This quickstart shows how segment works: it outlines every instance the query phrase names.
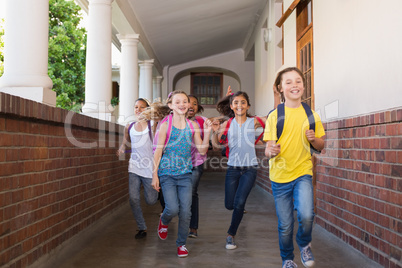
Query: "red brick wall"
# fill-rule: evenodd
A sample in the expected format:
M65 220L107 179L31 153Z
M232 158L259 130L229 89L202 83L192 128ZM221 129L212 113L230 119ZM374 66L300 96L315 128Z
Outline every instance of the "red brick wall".
M316 223L337 236L367 256L385 267L402 267L401 257L402 237L402 109L393 110L325 123L326 135L326 150L317 158L316 175ZM258 184L270 191L269 175L267 170L261 169L259 173ZM264 152L260 150L260 156Z
M127 161L118 160L115 154L123 127L74 113L71 125L65 124L71 114L67 111L5 94L0 93L0 266L26 267L61 244L89 226L127 201L128 176L127 169ZM81 141L81 147L74 145Z

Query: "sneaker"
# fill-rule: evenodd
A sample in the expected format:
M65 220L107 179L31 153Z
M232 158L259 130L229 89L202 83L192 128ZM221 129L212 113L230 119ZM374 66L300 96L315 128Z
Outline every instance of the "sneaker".
M161 219L161 217L159 222L158 229L158 235L161 240L165 240L167 237L168 231L168 227L167 225L163 225Z
M139 230L137 234L135 235L135 239L140 239L145 238L147 234L146 230Z
M197 238L198 236L197 232L189 232L188 237L193 238Z
M311 249L311 244L308 244L306 247L302 248L301 253L301 258L302 264L306 267L313 267L315 263L313 255Z
M228 235L226 239L226 249L236 249L237 247L236 243L235 245L234 237L233 237L229 235Z
M178 257L187 257L188 255L188 251L185 246L184 244L183 246L179 246L177 249L177 253Z
M297 267L296 263L291 260L285 260L283 263L283 264L282 268L297 268Z

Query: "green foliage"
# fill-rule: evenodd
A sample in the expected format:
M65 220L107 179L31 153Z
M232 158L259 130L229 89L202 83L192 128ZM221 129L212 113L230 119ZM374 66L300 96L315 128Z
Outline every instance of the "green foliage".
M117 97L113 97L111 100L111 105L114 107L118 105L119 103L119 98Z
M64 0L49 0L49 50L48 73L53 82L53 90L57 92L56 106L62 108L79 112L84 101L85 85L85 69L86 47L86 30L78 26L82 18L79 12L81 8L72 1Z

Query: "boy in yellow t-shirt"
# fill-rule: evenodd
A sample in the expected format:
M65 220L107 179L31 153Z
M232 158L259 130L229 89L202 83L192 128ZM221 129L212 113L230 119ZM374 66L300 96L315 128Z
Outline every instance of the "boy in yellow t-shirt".
M315 262L311 249L312 231L314 216L314 211L312 177L312 166L310 145L320 152L324 147L323 137L325 133L322 123L318 115L313 111L315 130L310 130L308 118L305 110L301 103L301 99L305 88L306 82L302 73L298 68L290 67L279 72L275 81L276 90L281 94L282 101L284 101L284 111L285 117L282 134L277 138L277 126L278 108L268 115L264 136L266 143L265 155L270 158L270 177L278 221L279 243L281 256L283 263L283 268L293 268L298 267L294 261L293 232L293 210L297 210L299 226L296 238L297 243L301 252L301 261L305 267L313 267Z

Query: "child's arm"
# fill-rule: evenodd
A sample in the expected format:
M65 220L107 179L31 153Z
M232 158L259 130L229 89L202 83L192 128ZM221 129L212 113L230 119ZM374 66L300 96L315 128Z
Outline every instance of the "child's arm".
M129 137L128 129L130 124L127 124L125 127L124 131L124 135L121 146L119 148L116 153L117 156L119 156L125 153L126 145L126 144L131 142L130 135Z
M160 188L158 174L158 170L165 142L166 138L167 130L167 124L165 121L160 127L158 137L158 141L154 154L154 162L153 173L152 182L151 184L154 189L159 192Z
M265 156L269 158L271 158L277 156L280 152L280 144L276 144L276 141L270 140L268 142L267 140L265 151Z
M195 131L194 132L194 142L198 151L201 155L205 155L208 150L209 144L210 135L212 127L211 128L212 123L208 118L204 123L204 138L202 141L199 128L197 123L193 122L192 123Z
M233 94L231 88L230 84L227 90L227 92L225 96L228 96Z
M307 139L316 150L321 151L324 147L324 136L319 138L315 136L315 134L314 130L306 130L306 135Z
M222 135L223 135L225 128L227 124L227 121L226 121L221 124L220 124L218 119L217 119L213 121L212 126L213 133L212 136L212 144L215 150L221 149L220 144L220 140Z
M263 128L266 126L262 126L260 122L255 118L254 120L254 124L255 128L256 129L260 127L264 127ZM259 116L259 119L260 117L262 121L265 122L267 118L266 116L263 117ZM256 115L255 117L257 117Z

